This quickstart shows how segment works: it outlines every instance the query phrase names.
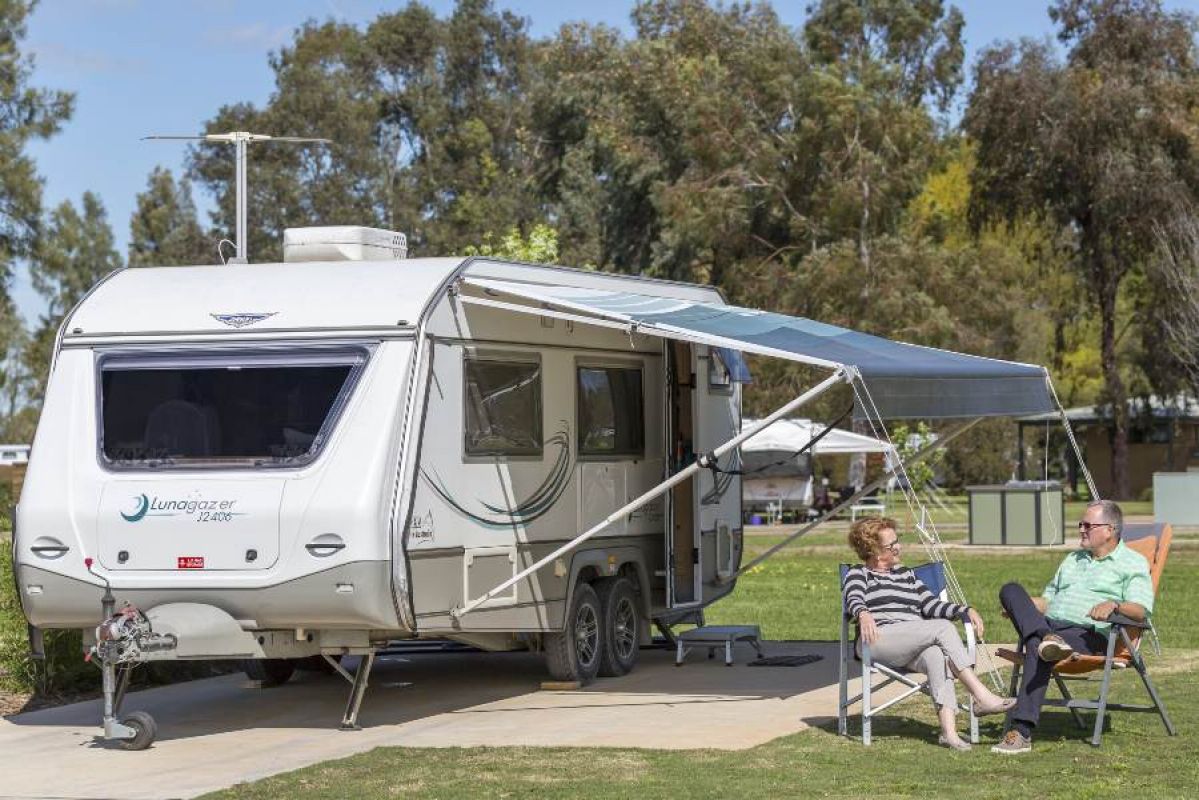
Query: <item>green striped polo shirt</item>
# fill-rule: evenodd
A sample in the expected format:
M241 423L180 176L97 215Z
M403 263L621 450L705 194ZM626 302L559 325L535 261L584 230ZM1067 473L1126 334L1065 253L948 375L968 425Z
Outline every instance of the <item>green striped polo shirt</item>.
M1104 557L1096 559L1085 549L1077 550L1066 557L1043 592L1048 604L1047 617L1094 628L1097 632L1106 633L1111 625L1093 620L1087 614L1095 605L1107 601L1139 603L1150 614L1153 608L1153 590L1148 563L1143 556L1120 541L1114 550Z

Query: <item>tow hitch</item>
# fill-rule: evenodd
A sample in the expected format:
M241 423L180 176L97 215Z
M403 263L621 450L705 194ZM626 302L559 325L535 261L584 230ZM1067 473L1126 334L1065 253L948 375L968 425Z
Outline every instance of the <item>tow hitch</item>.
M120 747L129 750L142 750L148 748L156 738L157 726L151 715L142 711L135 711L118 720L120 710L134 666L142 660L145 653L174 649L178 643L173 634L161 635L154 632L149 621L141 611L127 602L119 611L115 611L115 601L108 580L92 570L93 559L87 558L85 562L86 568L104 582L105 592L101 599L103 620L96 629L96 643L89 651L86 660L97 659L101 670L104 706L103 719L103 735L105 740L116 740Z

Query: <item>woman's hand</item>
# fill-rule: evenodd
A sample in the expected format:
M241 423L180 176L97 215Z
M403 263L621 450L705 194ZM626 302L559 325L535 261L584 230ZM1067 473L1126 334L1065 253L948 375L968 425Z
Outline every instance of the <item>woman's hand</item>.
M860 634L862 639L866 644L871 645L875 643L879 637L878 627L869 611L862 611L859 615L858 619Z
M969 608L967 611L967 617L976 630L977 637L982 638L985 630L982 618L974 608Z

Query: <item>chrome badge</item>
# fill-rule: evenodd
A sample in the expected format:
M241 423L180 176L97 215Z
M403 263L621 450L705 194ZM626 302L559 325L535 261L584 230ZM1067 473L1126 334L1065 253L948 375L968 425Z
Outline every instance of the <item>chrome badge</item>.
M243 328L258 323L273 316L278 312L271 312L269 313L244 313L222 314L209 314L216 320L231 327L238 328Z

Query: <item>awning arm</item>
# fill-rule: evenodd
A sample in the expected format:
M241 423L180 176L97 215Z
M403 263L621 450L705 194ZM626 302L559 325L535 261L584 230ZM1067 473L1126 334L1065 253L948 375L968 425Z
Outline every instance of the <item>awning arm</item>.
M689 465L611 514L602 521L484 594L467 602L463 607L451 609L450 614L455 621L573 549L614 523L624 519L627 515L665 493L678 484L690 478L701 469L706 469L720 457L778 420L822 394L836 384L851 381L855 374L851 369L839 368L827 378L803 394L797 397L757 423L708 453L702 455Z
M735 574L715 579L718 584L725 584L734 581L743 574L826 521L839 511L856 502L884 484L893 477L894 472L888 472L863 488L825 513L770 548L747 564L742 565ZM910 464L923 460L937 450L943 447L979 422L980 418L959 424L937 440L927 445L905 461Z

